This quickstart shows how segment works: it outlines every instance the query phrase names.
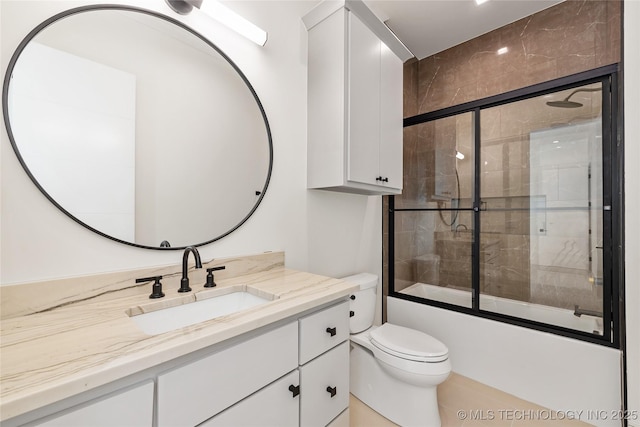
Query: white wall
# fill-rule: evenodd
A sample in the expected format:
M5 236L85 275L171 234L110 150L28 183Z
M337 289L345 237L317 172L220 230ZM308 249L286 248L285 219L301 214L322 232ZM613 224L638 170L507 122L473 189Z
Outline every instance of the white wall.
M625 207L626 222L625 227L626 275L626 314L627 336L627 372L628 409L640 414L640 262L640 222L637 215L640 210L640 131L640 53L638 46L640 42L640 1L624 1L624 54L625 128ZM630 421L630 425L640 427L640 418Z
M361 271L368 271L381 275L381 198L306 190L306 32L300 18L316 4L309 1L234 1L227 4L270 33L265 48L255 45L215 22L194 14L181 18L171 12L163 1L155 0L140 3L144 7L164 12L187 23L217 44L245 73L263 103L273 133L274 161L271 183L260 207L242 227L221 241L199 248L203 259L278 250L285 250L287 267L339 277ZM181 261L181 252L145 250L113 242L94 234L72 221L50 204L28 179L13 153L3 124L0 149L2 193L0 283L8 284L159 265L176 264ZM32 28L55 13L82 4L61 1L1 0L1 65L3 73L14 50Z

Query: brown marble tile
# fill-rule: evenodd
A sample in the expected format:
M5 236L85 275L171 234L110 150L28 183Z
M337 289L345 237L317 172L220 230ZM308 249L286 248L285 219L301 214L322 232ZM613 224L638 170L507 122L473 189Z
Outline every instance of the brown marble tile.
M569 0L557 5L419 61L417 65L417 85L413 80L408 84L417 88L417 104L418 114L501 93L620 61L621 4L620 0L600 1ZM508 52L502 55L497 55L497 50L507 46Z
M404 104L403 103L404 117L410 117L417 114L417 100L418 78L418 61L414 59L408 61L404 64L403 75L403 98Z

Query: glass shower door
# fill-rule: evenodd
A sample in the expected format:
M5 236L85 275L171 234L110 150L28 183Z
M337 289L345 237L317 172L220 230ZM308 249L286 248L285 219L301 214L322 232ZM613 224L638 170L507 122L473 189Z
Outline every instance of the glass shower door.
M502 314L598 335L603 335L603 186L602 83L597 83L481 110L480 173L480 243L484 258L480 266L480 310Z

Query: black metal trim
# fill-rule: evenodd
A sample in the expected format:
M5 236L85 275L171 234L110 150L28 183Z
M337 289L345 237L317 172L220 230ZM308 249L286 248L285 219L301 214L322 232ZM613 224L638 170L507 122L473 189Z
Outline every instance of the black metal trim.
M613 207L612 202L612 194L613 190L612 181L612 130L613 120L604 120L605 117L612 117L612 95L611 78L602 81L602 171L603 197L603 206L611 206L611 210L602 210L603 242L603 318L604 334L612 343L612 293L614 288L612 275L613 271L613 248L612 211Z
M395 244L394 246L395 238L395 217L394 212L395 200L395 196L391 195L388 199L388 243L387 247L388 259L388 293L390 294L395 293Z
M606 66L490 97L403 119L406 127L469 112L474 112L474 125L475 172L473 209L406 208L394 209L393 196L389 197L389 296L425 304L515 325L525 327L615 348L621 348L624 330L624 294L623 285L624 267L622 237L624 232L623 221L623 169L622 140L619 134L623 121L618 113L621 108L618 92L620 88L618 79L619 63ZM480 214L481 210L480 190L481 170L480 147L480 110L598 82L603 85L603 198L608 195L611 199L603 200L603 205L612 206L610 211L603 210L603 232L604 246L609 249L603 255L604 286L603 291L603 336L596 335L558 326L481 310L479 306L480 289ZM472 309L395 292L393 268L395 238L392 226L395 211L474 211L474 239L472 249ZM604 93L611 93L607 98Z
M619 213L613 217L614 232L618 238L618 243L615 249L618 257L618 262L615 266L613 274L618 286L614 291L614 301L619 309L617 316L618 326L616 335L622 354L622 367L623 371L621 388L623 405L622 409L626 411L628 407L628 364L626 342L626 308L625 303L626 285L625 262L625 232L624 228L625 220L624 142L625 138L624 93L625 67L624 68L625 56L624 18L620 25L621 54L622 58L619 75L613 75L613 107L616 112L617 122L613 128L615 135L615 149L617 172L614 182L616 186L613 196L614 203L619 209ZM624 17L625 2L621 6L621 13ZM625 427L629 424L626 418L622 423Z
M470 211L474 211L473 207L469 208L401 208L395 209L395 212L401 212L424 211L431 211L436 212L443 211L441 212L454 211L464 211L468 212Z
M255 90L239 67L219 48L205 37L193 29L181 22L168 16L149 10L132 6L111 4L83 6L67 10L50 17L34 28L20 43L13 54L8 64L3 85L2 99L3 117L8 136L14 151L25 172L34 184L49 201L72 220L95 233L111 240L134 247L157 250L183 250L189 246L202 246L216 241L230 234L244 224L257 209L263 199L271 179L273 164L273 146L271 129L263 106ZM98 10L118 10L142 13L167 21L182 28L200 39L224 58L240 76L255 99L263 119L268 139L270 160L266 180L258 199L249 213L236 225L226 232L212 239L199 243L173 247L158 247L143 245L123 240L109 235L94 228L80 220L55 201L39 183L29 169L19 151L10 125L8 109L8 91L14 67L20 55L26 46L36 35L49 26L59 20L79 13Z
M611 124L612 173L611 178L612 191L611 196L611 204L614 209L611 220L612 234L614 238L612 245L612 282L619 285L612 288L612 316L618 327L618 331L614 330L613 341L621 349L625 350L626 325L624 316L625 308L625 278L624 271L625 265L624 242L624 172L623 111L622 92L623 94L622 80L617 73L613 73L611 79L611 103L612 117L617 118Z
M480 234L481 218L480 214L481 208L481 121L481 107L475 107L473 114L474 140L474 172L473 217L473 235L471 267L472 267L472 309L478 313L480 310L480 284L481 276L480 241L481 237Z

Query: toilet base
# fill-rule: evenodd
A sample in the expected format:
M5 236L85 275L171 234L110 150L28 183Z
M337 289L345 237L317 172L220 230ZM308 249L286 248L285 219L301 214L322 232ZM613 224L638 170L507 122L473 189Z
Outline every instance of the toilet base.
M441 422L438 410L436 386L430 387L419 387L397 380L386 373L370 351L357 344L351 343L350 360L350 392L368 406L391 421L404 427L441 427Z

